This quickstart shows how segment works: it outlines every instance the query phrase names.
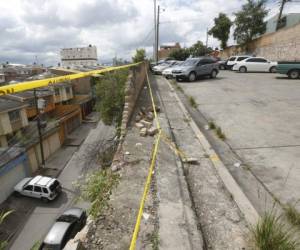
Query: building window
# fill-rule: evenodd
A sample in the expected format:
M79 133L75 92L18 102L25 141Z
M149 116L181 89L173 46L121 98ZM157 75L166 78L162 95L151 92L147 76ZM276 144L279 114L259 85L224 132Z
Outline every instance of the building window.
M20 119L20 115L19 110L16 110L8 112L9 118L11 122L18 121Z

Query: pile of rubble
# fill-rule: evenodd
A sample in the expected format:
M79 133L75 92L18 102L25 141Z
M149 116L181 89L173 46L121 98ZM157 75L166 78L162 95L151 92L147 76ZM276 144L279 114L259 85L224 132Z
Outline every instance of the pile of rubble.
M154 121L154 112L153 107L145 108L146 107L141 107L135 119L136 122L135 125L140 131L140 136L142 136L144 137L148 135L150 136L154 136L158 131L158 129L155 122ZM160 112L160 107L156 107L156 112Z

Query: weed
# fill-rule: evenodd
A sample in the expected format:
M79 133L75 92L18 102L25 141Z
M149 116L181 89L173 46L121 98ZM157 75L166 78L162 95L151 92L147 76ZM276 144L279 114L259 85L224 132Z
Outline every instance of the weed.
M216 128L216 133L217 135L220 139L225 140L226 138L226 137L221 128L219 127Z
M82 194L82 198L91 202L91 207L89 212L93 217L97 217L101 214L102 210L108 206L108 202L112 193L112 190L118 185L120 177L118 173L114 173L109 169L105 169L96 171L87 177L85 183L81 186Z
M177 87L176 87L178 91L182 92L183 94L184 91L181 86L177 85Z
M154 250L158 250L159 248L159 236L157 231L154 231L151 236L152 249Z
M213 129L211 130L216 129L216 126L214 122L212 121L211 121L208 123L209 129Z
M198 105L195 100L194 97L190 96L188 98L190 106L194 108L197 108Z
M183 120L184 122L189 123L190 122L190 118L188 118L184 117Z
M30 250L39 250L41 243L40 241L36 241L33 246L32 246Z
M285 208L285 213L290 223L295 226L300 227L300 214L294 206L290 204L286 204L288 205Z
M256 245L257 249L262 250L296 250L299 246L299 242L295 241L294 231L287 229L285 224L280 220L280 217L272 213L265 213L260 220L256 226L252 230L255 245Z

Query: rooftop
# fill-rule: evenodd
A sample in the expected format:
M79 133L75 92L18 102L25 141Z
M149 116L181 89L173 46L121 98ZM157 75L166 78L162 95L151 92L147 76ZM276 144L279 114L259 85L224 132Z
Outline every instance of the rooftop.
M25 104L19 101L13 100L11 100L5 97L0 97L0 113L5 112L11 111L13 110L20 109L27 106L27 104Z

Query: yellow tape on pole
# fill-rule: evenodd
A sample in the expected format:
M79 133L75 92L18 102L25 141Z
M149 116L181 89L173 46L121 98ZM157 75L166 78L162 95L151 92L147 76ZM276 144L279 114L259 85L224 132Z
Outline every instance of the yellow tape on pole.
M162 133L160 124L158 120L155 103L154 100L152 90L150 84L148 74L146 70L147 81L150 95L153 109L154 111L154 115L159 131L158 135L156 139L152 153L151 159L151 163L149 169L148 174L144 188L143 194L140 203L140 205L138 213L134 230L132 237L130 246L129 250L135 250L136 244L137 239L140 227L141 220L144 208L145 203L150 186L155 165L157 156L158 149Z
M0 88L0 96L3 95L10 94L23 91L30 90L36 88L44 87L53 85L57 83L63 82L81 78L91 76L95 74L98 74L112 71L131 67L139 64L141 63L133 63L135 64L124 65L115 67L111 67L103 69L84 72L72 74L56 77L40 80L31 81L8 85L2 86Z

